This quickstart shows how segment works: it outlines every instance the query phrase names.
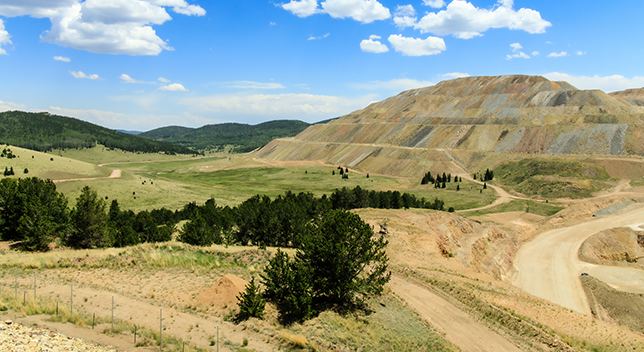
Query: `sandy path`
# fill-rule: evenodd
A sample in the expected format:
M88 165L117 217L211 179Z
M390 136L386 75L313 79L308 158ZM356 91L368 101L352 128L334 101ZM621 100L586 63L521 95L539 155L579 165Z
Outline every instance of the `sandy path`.
M631 225L641 223L644 218L644 204L636 204L627 208L622 212L568 227L545 232L520 248L514 262L514 267L517 271L512 278L512 283L529 293L585 314L591 314L579 277L584 270L591 269L593 265L579 261L578 256L579 249L584 241L595 233L611 228ZM627 282L638 281L626 270L620 270L615 267L602 276L613 276L618 271L625 276Z
M411 307L434 327L445 334L446 339L456 345L464 352L473 351L491 351L495 352L506 351L521 351L518 347L477 321L472 317L443 298L422 287L409 282L401 277L393 275L389 284L393 292L406 301Z
M507 192L502 188L498 186L490 184L487 184L487 187L491 188L494 190L498 197L494 202L485 206L477 208L470 209L466 209L455 211L458 212L467 212L481 210L491 208L501 204L509 202L516 199L530 199L528 198L520 197L512 195ZM472 178L467 174L460 174L456 176L458 176L472 182L482 185L485 183L483 182Z
M74 181L79 181L94 180L108 178L120 178L121 176L121 171L120 169L116 169L111 172L110 176L106 177L102 177L84 178L67 179L51 180L55 183L65 182Z

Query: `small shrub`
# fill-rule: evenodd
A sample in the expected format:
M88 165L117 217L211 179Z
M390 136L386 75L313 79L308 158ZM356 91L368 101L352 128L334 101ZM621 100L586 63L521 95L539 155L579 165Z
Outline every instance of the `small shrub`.
M263 317L266 303L260 291L259 286L255 282L255 278L253 277L246 287L244 292L237 297L238 301L238 305L240 310L237 316L237 320L245 320L251 317L261 318Z

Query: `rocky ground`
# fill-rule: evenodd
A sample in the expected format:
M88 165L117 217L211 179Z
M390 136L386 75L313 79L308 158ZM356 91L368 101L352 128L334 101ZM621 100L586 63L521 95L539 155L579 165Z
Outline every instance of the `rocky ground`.
M89 343L77 338L71 338L59 333L40 328L25 326L8 320L0 323L0 346L2 351L9 352L35 351L48 352L66 351L83 352L100 352L115 351L117 350Z

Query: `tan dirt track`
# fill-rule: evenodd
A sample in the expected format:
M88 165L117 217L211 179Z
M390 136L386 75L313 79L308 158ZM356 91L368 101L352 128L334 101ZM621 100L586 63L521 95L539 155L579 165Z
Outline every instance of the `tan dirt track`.
M518 252L514 264L516 271L511 280L513 284L527 292L576 311L586 314L591 314L579 277L585 268L589 269L590 265L579 260L578 253L583 242L592 235L606 229L642 223L644 216L644 204L635 204L618 213L596 219L590 218L585 222L568 227L551 230L540 235L530 242L523 245Z
M71 181L79 181L94 180L106 178L120 178L121 176L121 171L120 169L116 169L111 172L110 176L106 177L100 177L86 178L66 179L53 180L54 183L66 182Z
M393 275L389 284L393 292L405 301L435 328L445 334L446 339L459 347L464 352L491 351L495 352L508 351L522 351L518 347L477 321L472 317L445 299L420 286L412 283L399 276Z

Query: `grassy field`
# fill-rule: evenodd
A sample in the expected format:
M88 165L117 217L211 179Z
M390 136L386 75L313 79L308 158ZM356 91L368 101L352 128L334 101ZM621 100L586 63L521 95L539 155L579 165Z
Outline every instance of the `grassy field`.
M547 198L589 198L593 193L609 187L602 181L610 179L605 167L584 162L576 159L554 158L535 158L502 163L494 169L495 181L505 186L527 195L536 195Z
M44 153L12 146L0 145L0 150L6 148L11 150L13 154L18 157L12 159L4 158L0 158L0 168L4 171L5 167L13 167L15 173L14 178L23 177L60 178L101 177L109 176L111 169L96 166L96 164L86 162L50 153ZM23 173L26 168L29 173Z

